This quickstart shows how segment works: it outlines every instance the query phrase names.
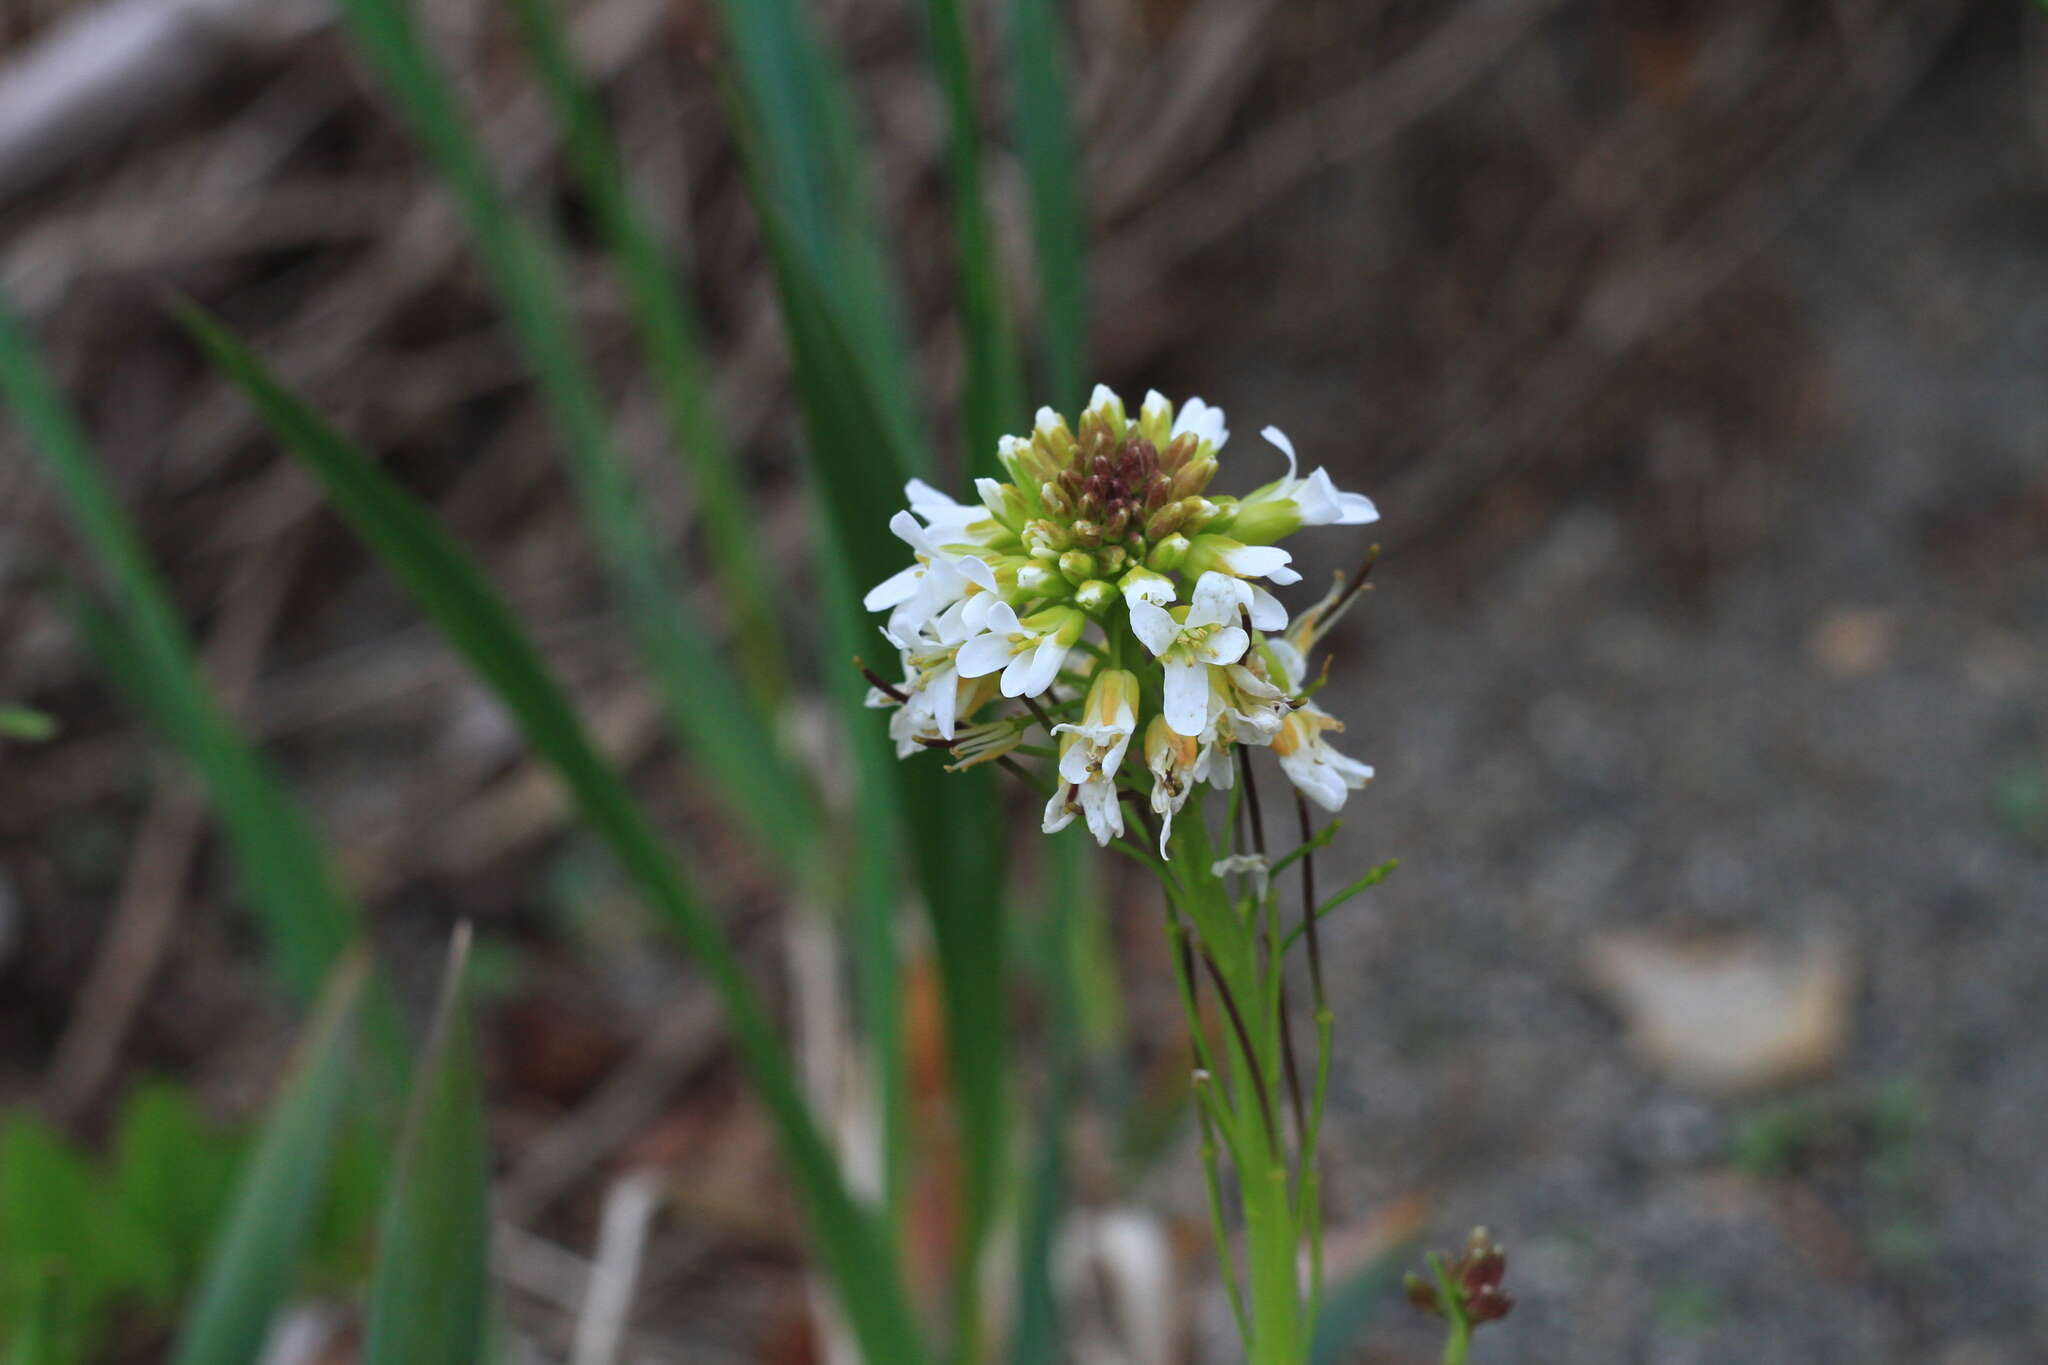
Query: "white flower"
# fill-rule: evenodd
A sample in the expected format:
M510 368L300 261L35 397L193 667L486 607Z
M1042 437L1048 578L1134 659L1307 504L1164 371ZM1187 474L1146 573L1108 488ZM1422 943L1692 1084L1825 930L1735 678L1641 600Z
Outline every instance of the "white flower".
M1201 736L1210 718L1210 670L1242 659L1250 640L1247 632L1236 623L1240 608L1239 585L1227 575L1212 572L1203 575L1194 588L1193 601L1180 620L1155 603L1141 600L1129 605L1132 631L1161 662L1164 670L1164 713L1171 728L1185 736Z
M1052 684L1064 665L1067 653L1078 640L1086 622L1085 614L1071 607L1052 607L1020 621L1009 604L995 599L985 614L983 632L967 640L959 649L957 664L962 677L976 678L1002 670L1001 691L1005 697L1036 697Z
M1255 745L1269 745L1294 707L1286 692L1241 663L1211 672L1211 716L1218 733L1238 741Z
M905 495L911 511L925 523L931 542L940 545L964 544L983 545L1001 530L992 507L985 502L973 504L962 503L920 479L912 479L905 486ZM977 491L987 493L983 485L995 482L981 479L977 484Z
M1177 592L1174 580L1164 574L1139 566L1128 571L1120 582L1119 587L1128 605L1143 601L1162 607L1169 606L1175 601Z
M1331 748L1324 737L1326 731L1341 731L1344 725L1310 701L1287 717L1272 741L1272 748L1289 780L1305 795L1329 812L1341 810L1349 790L1361 788L1374 776L1374 769Z
M924 741L953 740L958 716L976 711L985 699L977 696L980 687L959 675L952 648L902 652L903 682L897 690L903 694L902 701L880 688L871 688L865 700L868 707L897 707L888 728L899 758L907 758L925 747Z
M1091 833L1101 845L1124 832L1115 778L1135 730L1138 684L1134 675L1124 670L1104 670L1091 685L1080 722L1055 725L1052 732L1062 736L1058 765L1061 784L1045 810L1045 832L1056 832L1072 820L1076 807L1085 815Z
M910 648L917 637L952 608L962 608L938 632L940 639L961 638L979 627L979 607L972 615L965 609L969 599L979 593L993 594L998 586L988 563L976 556L951 554L943 549L912 513L904 510L891 519L890 530L912 547L915 557L912 564L869 591L862 603L869 611L892 610L885 633L899 648Z
M1169 856L1167 847L1174 817L1186 802L1199 778L1197 771L1213 749L1203 747L1199 739L1176 733L1162 716L1155 716L1148 726L1144 744L1146 765L1152 776L1151 807L1161 818L1159 853L1163 860Z
M1245 496L1231 528L1233 535L1253 544L1267 544L1304 527L1335 524L1360 526L1377 520L1379 515L1373 501L1364 495L1337 490L1326 469L1318 466L1307 478L1299 477L1297 455L1289 438L1276 427L1267 426L1261 434L1287 457L1287 474Z

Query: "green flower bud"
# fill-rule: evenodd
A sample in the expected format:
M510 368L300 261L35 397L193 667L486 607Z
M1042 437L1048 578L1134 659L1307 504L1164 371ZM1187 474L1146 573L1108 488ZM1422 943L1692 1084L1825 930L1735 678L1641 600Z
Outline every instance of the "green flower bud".
M1162 573L1170 573L1181 565L1192 547L1192 543L1185 535L1171 534L1157 540L1146 560L1147 567Z
M1145 533L1147 539L1156 542L1178 533L1187 518L1187 509L1183 503L1173 501L1153 514L1146 524Z
M1180 506L1186 511L1186 518L1181 528L1184 533L1192 535L1208 529L1220 510L1216 503L1204 497L1192 496L1181 500Z
M1092 615L1100 615L1103 610L1118 600L1119 596L1113 584L1099 578L1089 580L1078 585L1074 593L1074 601L1084 611Z
M1076 549L1063 553L1058 560L1059 572L1071 583L1077 585L1096 576L1097 566L1095 557L1085 551Z
M1066 591L1066 580L1049 566L1042 562L1033 560L1018 567L1015 573L1015 583L1018 596L1026 600Z
M1131 561L1131 553L1124 544L1115 544L1103 547L1097 554L1100 571L1104 576L1113 578L1122 573Z

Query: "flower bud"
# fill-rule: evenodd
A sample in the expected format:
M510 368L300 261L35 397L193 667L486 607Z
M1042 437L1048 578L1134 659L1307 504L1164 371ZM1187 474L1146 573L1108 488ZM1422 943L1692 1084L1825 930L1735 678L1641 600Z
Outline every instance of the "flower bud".
M1174 437L1160 449L1160 467L1169 474L1176 472L1194 456L1199 446L1199 438L1189 431Z
M1068 550L1059 557L1058 566L1061 574L1071 583L1077 585L1096 576L1097 568L1094 556L1084 550Z
M1147 393L1141 405L1138 421L1138 428L1144 439L1155 447L1163 448L1170 439L1173 416L1173 405L1155 390Z
M1039 485L1039 498L1048 515L1062 519L1071 517L1074 509L1072 501L1058 480L1046 480Z
M1124 572L1131 560L1131 554L1123 544L1112 544L1102 548L1097 554L1100 571L1104 577L1115 578Z
M1182 499L1180 505L1185 510L1186 518L1181 528L1183 532L1192 536L1207 529L1215 519L1219 509L1217 504L1206 498L1198 495Z
M1145 525L1146 538L1155 542L1163 540L1179 531L1187 516L1187 508L1181 502L1171 502L1152 515Z
M1071 523L1068 529L1074 543L1092 548L1099 545L1102 539L1102 528L1096 521L1085 518L1078 518Z
M1218 464L1214 456L1201 456L1186 462L1173 476L1173 491L1175 496L1184 498L1200 493L1206 488L1217 472Z
M1015 575L1016 588L1020 598L1029 599L1064 589L1065 580L1052 568L1040 560L1033 560L1018 566Z
M1118 596L1115 586L1106 580L1095 578L1081 583L1075 588L1074 601L1080 608L1091 615L1099 615L1103 610L1116 601Z
M1187 557L1192 547L1192 542L1184 535L1170 534L1158 539L1147 558L1147 566L1157 572L1168 573L1180 566Z

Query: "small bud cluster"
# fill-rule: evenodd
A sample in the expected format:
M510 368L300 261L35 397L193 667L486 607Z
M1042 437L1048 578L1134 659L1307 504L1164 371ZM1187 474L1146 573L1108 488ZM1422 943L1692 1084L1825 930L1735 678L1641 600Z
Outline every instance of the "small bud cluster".
M961 503L916 480L891 528L913 551L914 562L867 594L868 609L889 612L883 633L902 658L902 684L877 683L869 704L895 708L890 730L903 757L929 746L950 749L960 767L1009 757L1025 745L1034 721L1048 729L1059 780L1043 822L1050 833L1082 815L1100 843L1123 834L1122 800L1142 800L1161 818L1162 851L1175 814L1201 784L1230 785L1233 747L1271 746L1290 779L1311 799L1334 811L1372 770L1334 750L1325 737L1343 725L1309 701L1307 654L1351 594L1337 592L1293 623L1266 586L1298 583L1289 553L1273 543L1306 526L1370 523L1378 513L1364 496L1338 491L1324 469L1299 477L1292 444L1274 427L1262 433L1288 460L1285 475L1239 497L1210 493L1228 436L1223 412L1195 398L1178 408L1151 392L1132 419L1117 395L1100 386L1075 424L1042 408L1030 435L1004 437L997 456L1009 479L977 481L978 503ZM1024 713L982 716L999 698L1019 701Z
M1447 1304L1439 1286L1412 1272L1405 1277L1404 1286L1409 1303L1426 1313L1475 1326L1506 1317L1515 1303L1502 1287L1506 1262L1504 1249L1492 1241L1486 1228L1475 1228L1469 1235L1462 1250L1455 1258L1431 1256L1430 1260L1439 1282L1448 1286L1454 1301Z

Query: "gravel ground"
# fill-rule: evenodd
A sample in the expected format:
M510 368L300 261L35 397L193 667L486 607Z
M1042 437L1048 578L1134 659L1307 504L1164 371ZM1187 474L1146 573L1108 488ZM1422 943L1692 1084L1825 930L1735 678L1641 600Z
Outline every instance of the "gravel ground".
M1362 1218L1410 1190L1433 1196L1430 1241L1446 1248L1479 1222L1508 1242L1515 1317L1481 1335L1476 1360L1506 1362L1880 1361L2005 1365L2048 1358L2048 1029L2048 850L1996 810L1995 792L2048 755L2048 256L2040 252L2042 147L2029 139L2010 52L1962 51L1750 273L1784 299L1809 345L1821 412L1810 442L1743 475L1756 530L1698 574L1679 573L1626 478L1588 476L1523 535L1490 537L1481 562L1452 535L1402 547L1398 506L1384 506L1392 550L1332 692L1354 719L1350 739L1381 771L1334 861L1343 872L1398 853L1404 868L1329 938L1341 999L1334 1193L1340 1218ZM1820 930L1846 944L1858 978L1850 1040L1829 1076L1777 1096L1715 1100L1661 1080L1626 1051L1619 1019L1586 984L1587 944L1617 927L1678 926L1792 939ZM1261 403L1340 414L1359 401L1339 363L1287 371L1223 350L1197 391L1236 390L1236 426L1263 423ZM1374 1361L1432 1360L1433 1332L1403 1312L1383 1320L1366 1351Z

